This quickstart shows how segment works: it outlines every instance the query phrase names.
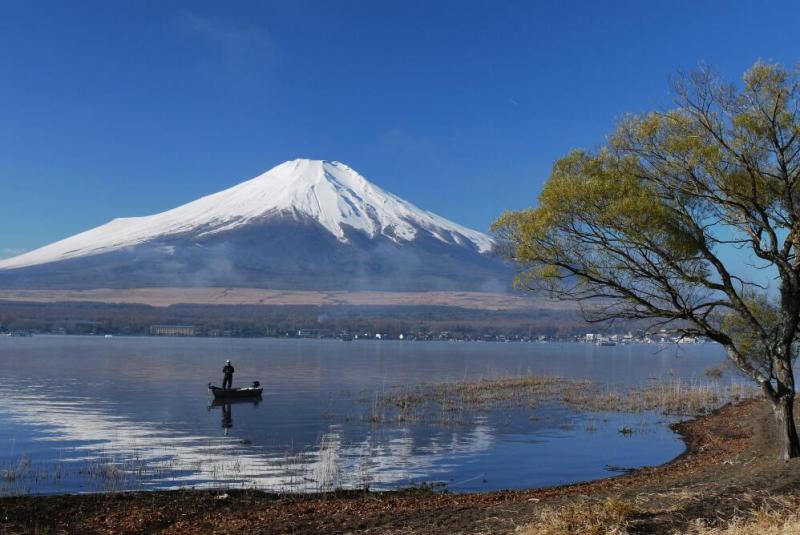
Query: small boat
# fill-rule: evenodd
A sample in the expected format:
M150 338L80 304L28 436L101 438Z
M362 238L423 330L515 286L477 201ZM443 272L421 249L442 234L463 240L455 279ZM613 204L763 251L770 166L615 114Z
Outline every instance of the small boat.
M261 398L263 390L258 381L255 381L251 386L227 389L215 386L210 383L208 385L208 389L213 395L215 399L241 399L248 398L252 399L257 398Z

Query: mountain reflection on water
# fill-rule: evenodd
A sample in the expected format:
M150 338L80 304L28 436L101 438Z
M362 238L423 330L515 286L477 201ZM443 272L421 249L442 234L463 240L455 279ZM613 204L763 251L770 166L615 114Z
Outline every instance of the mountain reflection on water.
M485 377L526 372L588 378L615 384L631 384L652 376L701 377L704 368L719 363L723 355L712 345L668 353L644 346L597 348L574 344L475 344L372 342L347 344L331 341L154 339L150 338L36 337L0 340L0 372L6 379L0 390L0 462L2 493L39 493L194 487L238 487L307 492L343 487L383 489L439 481L456 491L542 486L608 476L607 466L632 467L665 462L682 451L683 445L657 414L580 414L559 405L547 404L529 410L501 408L473 414L464 425L439 426L427 424L373 425L362 416L368 408L360 400L394 385ZM222 354L233 355L242 379L260 379L265 388L263 402L210 403L204 385L218 367ZM636 430L631 436L617 433L622 426Z

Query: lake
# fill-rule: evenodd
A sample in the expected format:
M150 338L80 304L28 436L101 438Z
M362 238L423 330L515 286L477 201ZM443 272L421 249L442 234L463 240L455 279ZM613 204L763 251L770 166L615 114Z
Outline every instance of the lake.
M468 421L453 425L421 423L373 425L364 417L375 394L399 385L486 378L528 373L594 380L612 386L637 385L654 377L704 380L704 370L725 360L721 347L711 344L665 346L637 344L607 347L575 343L492 343L193 338L40 336L32 337L0 337L0 461L2 494L77 492L135 489L229 487L302 492L346 488L387 489L428 484L458 492L547 486L610 476L617 470L664 463L683 452L684 444L667 426L672 420L657 414L581 413L554 402L524 410L517 408L476 412ZM234 386L259 380L265 389L261 402L213 406L205 384L221 384L221 368L228 357L236 367ZM635 430L628 435L618 432L623 426Z

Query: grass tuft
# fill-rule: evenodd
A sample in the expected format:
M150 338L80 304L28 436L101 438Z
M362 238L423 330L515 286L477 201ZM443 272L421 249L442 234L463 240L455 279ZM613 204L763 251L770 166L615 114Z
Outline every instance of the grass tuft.
M774 496L765 501L760 507L743 513L728 521L719 521L712 519L698 519L694 528L688 532L693 535L795 535L800 534L800 496Z
M636 506L630 502L613 497L601 501L582 498L563 506L545 508L540 514L538 521L518 529L517 533L521 535L562 535L566 534L583 535L622 535L627 534L630 521L634 516L640 513Z

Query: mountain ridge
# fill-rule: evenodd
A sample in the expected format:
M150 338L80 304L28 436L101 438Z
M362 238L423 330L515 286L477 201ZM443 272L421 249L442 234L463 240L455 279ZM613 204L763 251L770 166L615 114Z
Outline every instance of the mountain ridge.
M417 235L411 220L445 242L449 238L473 243L481 253L490 251L494 242L490 237L419 208L371 183L348 166L337 161L296 159L279 165L249 180L166 211L146 216L115 218L105 224L26 253L0 261L0 269L12 269L116 250L131 245L138 245L148 240L197 230L200 237L230 230L254 220L287 214L312 217L341 241L347 242L344 224L373 237L380 233L397 240L412 241Z
M484 290L507 286L509 268L492 255L494 240L486 234L462 226L418 207L376 186L347 165L334 161L299 159L285 162L256 177L226 189L154 215L118 219L10 259L0 261L0 287L53 288L204 286L260 287L280 289L425 290Z

